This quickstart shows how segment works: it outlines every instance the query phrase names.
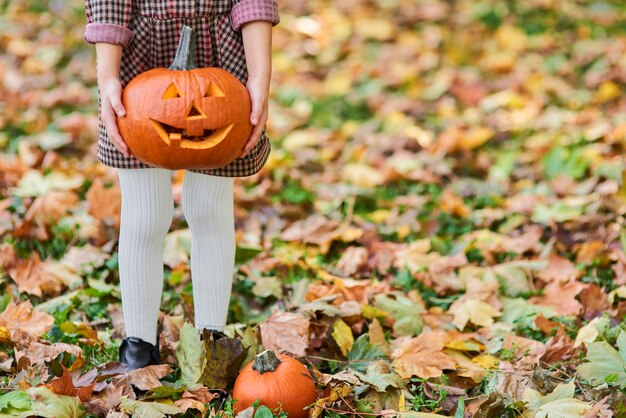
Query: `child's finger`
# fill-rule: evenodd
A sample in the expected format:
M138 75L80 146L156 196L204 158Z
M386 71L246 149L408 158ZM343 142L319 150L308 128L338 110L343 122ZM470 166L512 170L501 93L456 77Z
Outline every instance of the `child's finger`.
M109 104L104 101L102 107L102 119L105 126L107 130L108 135L112 143L117 147L119 151L127 157L129 156L128 150L126 145L121 136L118 129L116 119L113 110Z
M254 99L252 103L252 108L250 120L251 124L256 125L254 126L258 125L260 116L261 116L262 110L262 101L257 99Z
M114 94L110 96L110 103L112 108L119 117L123 117L125 114L125 110L123 105L121 102L121 98L117 95Z

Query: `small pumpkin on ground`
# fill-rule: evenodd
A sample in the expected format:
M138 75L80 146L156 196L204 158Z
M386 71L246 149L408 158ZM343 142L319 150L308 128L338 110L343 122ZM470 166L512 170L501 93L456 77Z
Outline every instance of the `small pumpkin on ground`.
M252 131L252 126L249 121L251 110L251 100L247 89L235 76L220 68L195 68L195 32L189 27L184 25L174 61L169 68L155 68L140 74L131 80L122 92L122 102L126 110L126 116L116 118L120 133L133 155L141 161L158 167L172 169L211 169L221 167L231 162L240 154Z
M235 401L234 409L236 414L251 406L258 399L261 404L273 410L281 406L283 411L287 412L289 418L305 418L309 416L309 412L303 408L315 402L317 395L315 384L306 367L296 359L282 354L276 354L271 350L266 350L255 356L254 360L247 364L241 371L235 382L232 396Z

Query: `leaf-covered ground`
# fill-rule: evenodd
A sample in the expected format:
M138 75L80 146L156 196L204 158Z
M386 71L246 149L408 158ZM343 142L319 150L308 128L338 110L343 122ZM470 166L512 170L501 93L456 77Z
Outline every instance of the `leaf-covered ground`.
M229 389L233 378L219 368L245 353L247 361L264 347L294 355L309 367L317 381L318 399L311 409L312 416L597 417L626 417L626 256L624 162L626 138L626 5L620 0L419 0L279 0L282 23L274 30L274 72L270 124L273 152L261 174L236 182L237 266L227 332L230 337L217 362L206 357L213 343L202 344L190 323L193 316L189 258L190 235L180 207L181 172L172 172L177 210L166 243L160 343L164 364L128 373L115 362L123 330L116 260L120 197L116 173L95 160L97 124L94 49L82 41L85 19L82 1L0 1L0 147L0 234L0 291L0 416L176 416L195 417L233 413ZM256 416L267 417L270 411L260 407Z

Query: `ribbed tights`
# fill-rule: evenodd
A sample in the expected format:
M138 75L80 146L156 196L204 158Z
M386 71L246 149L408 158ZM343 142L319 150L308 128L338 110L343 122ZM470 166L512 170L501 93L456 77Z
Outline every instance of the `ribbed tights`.
M156 168L117 169L122 196L118 262L123 312L127 337L135 336L155 345L157 334L157 319L163 288L163 242L172 222L174 209L171 182L172 170ZM233 277L235 250L235 237L233 203L233 178L207 175L185 170L182 192L182 209L192 234L190 265L193 289L196 328L222 330L226 322Z

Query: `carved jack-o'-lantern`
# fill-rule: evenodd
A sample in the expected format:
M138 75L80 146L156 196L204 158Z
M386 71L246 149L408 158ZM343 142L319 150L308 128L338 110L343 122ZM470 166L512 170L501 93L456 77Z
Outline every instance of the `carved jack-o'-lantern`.
M141 161L159 167L171 169L193 168L200 169L218 168L232 162L241 152L252 130L250 122L251 103L247 89L235 76L220 68L195 68L194 60L195 44L195 34L191 28L184 26L174 62L168 69L156 68L142 73L129 82L122 94L122 102L126 110L126 116L117 119L120 133L134 156Z

